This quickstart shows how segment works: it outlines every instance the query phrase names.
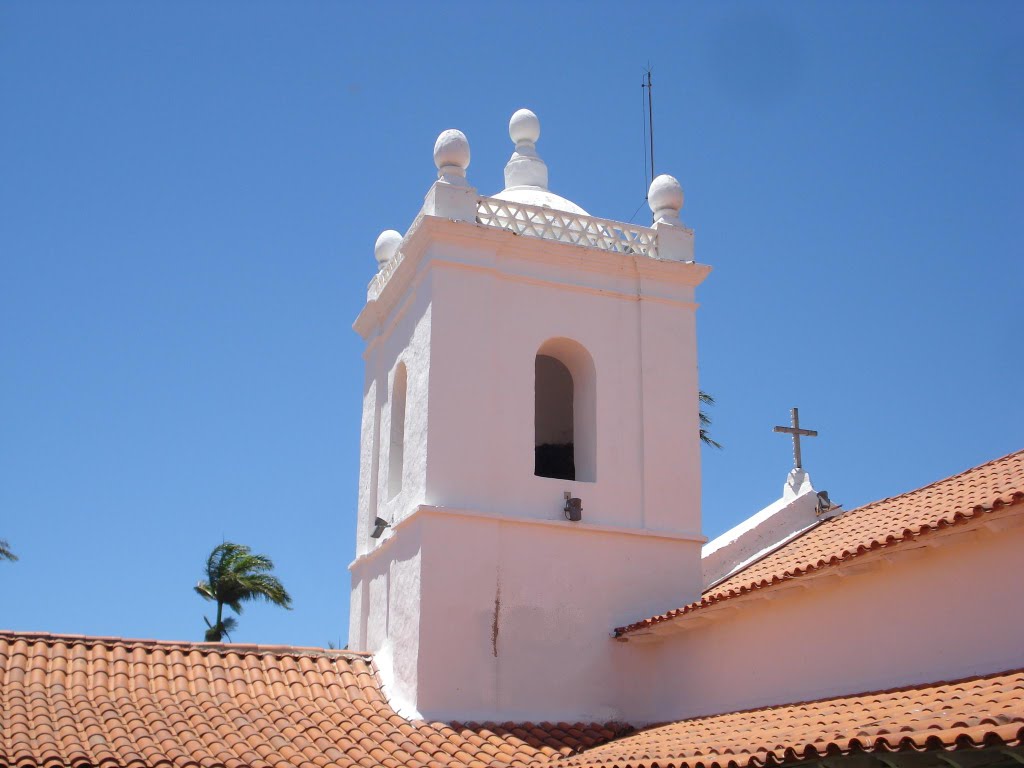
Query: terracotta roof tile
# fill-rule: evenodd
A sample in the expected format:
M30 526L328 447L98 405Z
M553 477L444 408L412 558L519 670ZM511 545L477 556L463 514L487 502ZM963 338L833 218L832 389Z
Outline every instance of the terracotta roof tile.
M886 547L894 547L934 531L962 524L998 509L1024 502L1024 449L913 491L891 498L880 500L825 521L706 591L700 601L615 629L615 635L620 636L680 617L705 607L826 568L838 566L862 554Z
M646 729L556 763L577 768L600 766L607 768L745 768L853 753L965 749L1001 746L1020 747L1024 741L1024 669L1011 672L945 683L938 683L691 719Z
M397 768L539 765L604 742L632 729L615 725L450 725L404 720L387 705L368 654L319 649L184 643L0 632L0 768L48 768L52 765L101 768L284 768L288 766L393 766Z

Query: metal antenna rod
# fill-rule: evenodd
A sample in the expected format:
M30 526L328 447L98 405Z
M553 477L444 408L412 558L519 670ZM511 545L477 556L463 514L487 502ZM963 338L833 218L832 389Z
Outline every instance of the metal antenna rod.
M647 157L648 153L647 146L647 112L646 85L642 79L641 85L642 93L642 124L643 146L643 153L642 158L644 170L644 199L646 202L649 188L649 183L647 175Z
M648 122L650 133L650 141L649 143L650 149L651 180L655 179L654 148L653 123L653 90L651 74L652 70L649 64L646 72L647 84L648 108Z

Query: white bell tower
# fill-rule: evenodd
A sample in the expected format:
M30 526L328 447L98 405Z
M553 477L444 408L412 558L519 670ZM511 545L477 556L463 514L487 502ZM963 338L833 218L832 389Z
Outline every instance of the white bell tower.
M441 133L433 151L439 175L407 233L383 232L374 251L380 266L354 327L366 342L357 547L352 573L350 648L373 651L390 700L405 714L459 720L608 720L620 717L614 670L627 648L611 639L612 628L693 600L701 591L699 424L694 291L711 269L693 262L693 233L678 219L684 196L676 179L659 175L650 188L651 228L598 219L548 189L548 168L536 151L541 126L534 113L520 109L509 123L515 150L505 170L506 189L488 198L468 184L469 143L459 130Z

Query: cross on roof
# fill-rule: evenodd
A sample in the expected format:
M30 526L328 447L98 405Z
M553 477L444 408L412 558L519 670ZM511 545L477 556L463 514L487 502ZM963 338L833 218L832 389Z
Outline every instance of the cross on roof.
M773 431L777 433L785 433L790 434L793 440L794 456L794 465L796 469L802 469L802 462L800 442L800 436L817 436L818 432L814 430L801 429L799 423L799 415L798 408L795 407L791 409L791 420L792 424L790 427L778 426L773 427Z

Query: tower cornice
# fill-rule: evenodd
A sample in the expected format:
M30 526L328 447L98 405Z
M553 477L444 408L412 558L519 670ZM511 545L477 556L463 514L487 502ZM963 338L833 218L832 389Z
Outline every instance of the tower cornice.
M392 262L394 266L386 275L380 274L374 280L383 278L375 291L371 282L370 297L352 326L364 339L369 339L378 325L397 307L428 259L432 264L491 270L504 279L551 282L572 289L596 291L628 300L666 300L692 305L692 289L701 284L711 271L709 265L663 258L643 253L624 253L588 245L519 234L515 231L497 226L422 214L414 220ZM656 252L658 240L673 236L692 234L689 230L674 228L669 232L653 228L633 228L650 234L651 251ZM431 246L441 242L457 247L454 251L447 249L443 258L431 253ZM574 216L603 224L605 220ZM516 261L526 270L515 270Z

